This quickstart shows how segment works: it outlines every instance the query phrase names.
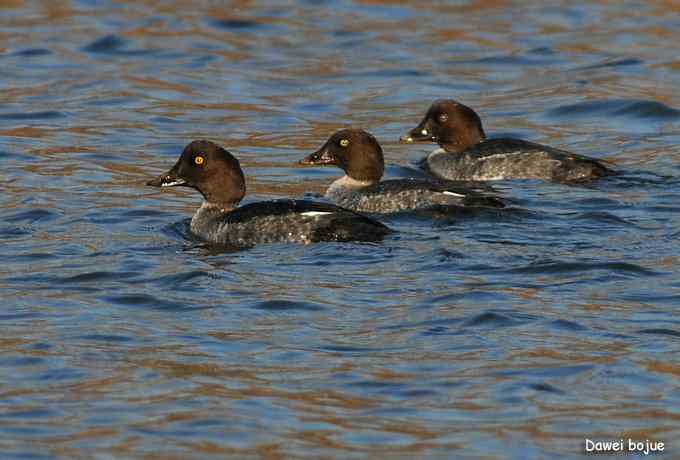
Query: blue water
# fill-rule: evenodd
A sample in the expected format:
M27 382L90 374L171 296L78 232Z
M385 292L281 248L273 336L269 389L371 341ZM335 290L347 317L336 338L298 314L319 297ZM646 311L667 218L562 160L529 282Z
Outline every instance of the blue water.
M680 233L680 58L672 43L680 24L680 10L672 3L523 4L359 1L233 2L227 6L178 0L171 2L7 2L0 4L0 291L0 455L3 459L138 458L536 459L585 457L585 439L665 442L662 458L680 458L680 251L677 244ZM386 219L399 232L379 244L268 245L231 253L205 245L188 234L187 220L201 201L195 192L144 187L144 183L173 164L186 142L203 137L222 144L240 159L248 179L248 201L321 193L339 171L295 165L341 126L361 126L376 135L386 152L389 177L403 177L434 145L400 145L397 138L418 121L433 99L455 97L478 111L490 136L511 135L611 161L624 174L582 187L509 180L494 185L512 205L505 209L435 220L404 216Z

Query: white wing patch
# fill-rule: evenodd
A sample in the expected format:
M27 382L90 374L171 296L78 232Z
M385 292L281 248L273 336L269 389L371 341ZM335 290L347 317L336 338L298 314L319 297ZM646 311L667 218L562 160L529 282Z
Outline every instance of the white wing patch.
M459 197L464 197L467 195L463 194L456 193L449 191L445 191L441 194L452 196Z
M325 215L333 214L333 212L313 211L309 211L307 212L300 213L302 214L300 215L314 217Z
M431 152L428 156L428 160L429 159L437 155L445 154L449 153L447 151L442 148L437 148Z
M186 183L184 180L180 179L170 182L166 182L161 184L161 187L168 187L173 186L182 185Z

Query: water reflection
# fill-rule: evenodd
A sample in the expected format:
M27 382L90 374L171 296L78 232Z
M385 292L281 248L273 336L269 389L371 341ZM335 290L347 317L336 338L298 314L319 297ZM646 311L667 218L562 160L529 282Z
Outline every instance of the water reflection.
M32 2L0 0L0 209L2 325L0 344L0 448L3 458L143 457L174 458L574 458L582 455L584 438L663 440L669 449L658 458L674 458L677 447L678 368L677 197L679 118L677 54L673 46L679 8L672 2L551 5L542 3L334 1L277 3L244 1L220 6L205 2ZM583 188L529 182L495 184L512 204L509 211L440 222L406 216L389 220L401 233L383 244L274 245L225 254L190 238L185 222L199 203L196 194L175 190L160 194L143 186L145 179L173 160L189 139L206 138L224 145L243 161L251 200L324 192L336 171L299 169L294 162L342 126L360 126L374 133L385 149L388 177L405 177L432 147L399 145L398 137L435 97L454 97L477 109L493 134L512 135L611 160L627 174Z

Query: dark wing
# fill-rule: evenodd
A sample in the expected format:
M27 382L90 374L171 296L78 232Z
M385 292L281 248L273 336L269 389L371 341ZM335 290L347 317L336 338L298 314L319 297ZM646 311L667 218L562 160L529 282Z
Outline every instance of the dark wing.
M319 241L379 241L385 236L393 232L390 228L378 221L364 215L336 205L303 200L290 200L297 213L318 212L330 212L331 214L320 218L319 224L312 234L312 240Z
M329 203L317 202L305 200L292 200L285 199L281 200L277 200L258 202L241 206L228 213L226 219L230 222L239 222L266 215L282 215L294 213L317 212L328 212L355 216L359 218L367 218L362 215L349 210Z
M465 153L478 158L485 158L495 156L506 156L518 155L524 158L534 155L544 158L557 161L552 179L559 181L571 181L590 180L594 178L618 174L606 166L602 160L597 159L577 154L571 152L540 144L518 139L505 138L491 139L466 149Z
M487 192L494 189L486 185L477 182L467 181L438 181L418 179L395 179L381 182L362 189L362 193L367 195L374 194L382 195L407 191L417 191L448 194L459 198L460 204L464 206L479 206L504 207L505 205L501 199Z
M370 222L384 227L383 224L358 212L329 203L304 200L287 200L280 203L291 203L294 208L294 212L302 213L311 212L331 212L337 216L341 216L347 218L357 219L366 222Z
M376 241L381 239L386 235L392 233L391 229L380 222L356 212L332 204L303 200L277 200L253 203L242 206L228 213L225 218L227 222L233 223L246 221L257 217L292 214L299 214L315 212L331 214L319 216L319 221L311 239L315 241Z
M459 181L437 180L419 179L406 178L386 180L361 189L363 194L379 194L383 195L397 193L401 191L421 190L435 192L443 192L448 191L462 194L473 193L494 192L493 188L485 183L474 181Z
M559 157L570 152L563 151L539 144L518 139L506 138L499 138L495 139L490 139L465 149L465 153L475 157L482 158L498 155L504 156L516 154L536 154L545 152L552 153Z
M568 151L536 143L518 139L508 138L499 138L497 139L491 139L466 149L466 153L474 154L479 157L484 157L496 155L507 155L515 153L529 154L536 153L544 153L552 158L564 161L582 161L600 165L606 161L578 154Z
M229 223L235 223L248 221L257 217L268 215L282 215L294 212L293 202L289 200L283 201L273 201L259 202L243 205L228 213L225 217L225 221Z

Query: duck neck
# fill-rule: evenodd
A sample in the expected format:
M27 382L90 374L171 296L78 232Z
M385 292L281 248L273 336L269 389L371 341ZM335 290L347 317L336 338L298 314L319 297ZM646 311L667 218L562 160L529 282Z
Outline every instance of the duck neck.
M328 197L328 195L338 191L343 190L357 191L369 186L377 182L372 180L358 180L346 175L334 181L329 187L326 194Z
M461 153L467 149L485 141L485 136L478 137L474 137L458 138L457 139L443 142L440 143L440 147L441 147L448 152Z
M238 205L238 203L221 203L204 200L201 206L197 211L227 213L235 209Z
M204 200L201 206L197 210L193 216L191 222L191 227L194 232L200 234L207 226L210 222L223 216L234 210L237 206L237 203L217 203Z

